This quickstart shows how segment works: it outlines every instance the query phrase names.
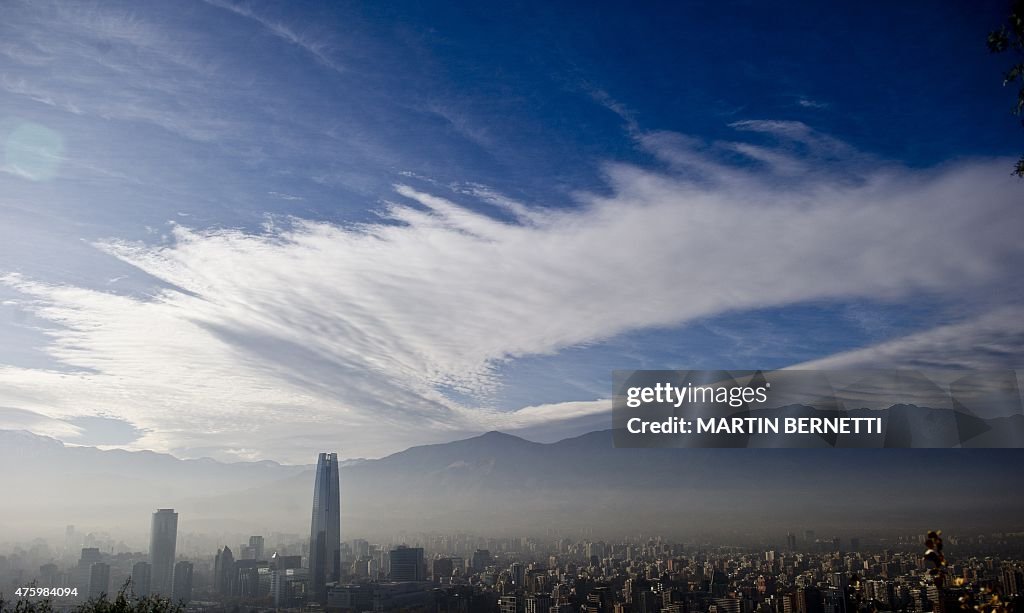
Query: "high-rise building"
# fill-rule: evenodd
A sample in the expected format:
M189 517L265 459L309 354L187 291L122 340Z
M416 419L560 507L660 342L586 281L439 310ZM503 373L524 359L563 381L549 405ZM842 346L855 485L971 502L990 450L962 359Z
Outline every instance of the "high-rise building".
M81 555L78 562L76 582L81 593L88 593L91 580L91 567L93 564L101 561L101 555L99 549L94 547L81 548Z
M131 590L133 595L139 598L144 597L149 595L151 590L151 574L152 566L147 562L138 562L133 565L131 577Z
M225 597L233 596L234 591L233 587L236 573L233 555L229 547L225 546L221 551L220 548L216 554L213 585L215 592Z
M519 613L519 599L514 595L507 594L501 596L498 601L499 613Z
M179 561L174 565L172 598L172 602L188 604L191 600L192 590L193 563L185 561Z
M109 590L110 570L110 565L102 562L96 562L91 565L90 570L90 575L88 596L91 600L98 598L102 595L107 594Z
M473 553L471 564L474 571L481 572L487 568L491 563L491 556L489 550L479 549Z
M552 600L550 594L536 593L525 598L524 613L548 613L552 605Z
M340 581L341 571L340 505L338 457L336 453L319 453L314 488L311 528L309 560L311 591L314 599L323 604L327 599L327 583Z
M167 596L172 593L172 583L174 562L175 558L178 515L173 509L158 509L152 517L150 553L151 573L151 593Z
M426 579L424 553L423 548L411 548L404 545L400 545L389 553L390 565L390 579L395 582L423 581Z
M235 565L235 587L233 591L233 595L246 599L261 598L269 595L271 591L271 571L268 562L250 559L248 560L236 560Z
M302 567L301 560L301 556L296 555L292 556L292 555L283 556L275 552L270 559L270 568L273 570L278 570L297 569Z
M252 553L253 559L260 560L264 560L264 536L250 536L249 541L249 547Z
M840 588L833 588L825 591L824 602L824 613L847 613L847 602L845 590Z
M47 563L40 566L39 575L42 585L47 586L57 586L61 584L59 569L56 564L51 563Z
M514 591L519 592L524 589L525 575L525 566L520 562L514 562L509 569L510 573L510 577Z
M274 570L271 574L271 596L275 607L284 608L296 608L304 604L308 582L308 569L296 568Z
M74 525L67 525L65 531L64 555L70 559L74 552L79 546L79 541Z
M369 544L366 540L360 539L356 539L352 541L352 550L354 558L358 559L369 555Z

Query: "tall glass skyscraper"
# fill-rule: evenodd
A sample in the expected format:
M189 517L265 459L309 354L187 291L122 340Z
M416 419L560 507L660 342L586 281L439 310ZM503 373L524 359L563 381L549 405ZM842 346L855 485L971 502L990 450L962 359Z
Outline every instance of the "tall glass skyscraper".
M176 547L176 539L178 515L173 509L158 509L152 516L150 555L151 569L151 593L158 594L168 597L172 594L172 586Z
M309 562L312 595L319 603L326 603L328 583L340 581L341 562L339 471L337 453L320 453L317 465L314 489L311 528Z

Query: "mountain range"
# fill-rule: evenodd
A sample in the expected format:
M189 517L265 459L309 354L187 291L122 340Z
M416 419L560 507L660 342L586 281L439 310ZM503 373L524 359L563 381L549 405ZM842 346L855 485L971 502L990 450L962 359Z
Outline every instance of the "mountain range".
M918 532L934 527L1008 531L1024 529L1024 495L1020 490L1023 449L615 449L610 429L544 445L496 431L444 444L419 446L379 459L346 462L341 469L343 532L348 539L408 532L464 531L491 535L591 531L602 535L652 533L689 537L801 529ZM62 531L65 524L143 537L148 531L149 517L155 508L174 507L181 513L180 530L199 534L284 532L300 534L308 530L314 467L263 462L223 463L208 459L182 460L166 454L78 447L22 431L0 431L0 539ZM1024 416L998 424L998 431L1024 428ZM925 419L932 409L913 408Z

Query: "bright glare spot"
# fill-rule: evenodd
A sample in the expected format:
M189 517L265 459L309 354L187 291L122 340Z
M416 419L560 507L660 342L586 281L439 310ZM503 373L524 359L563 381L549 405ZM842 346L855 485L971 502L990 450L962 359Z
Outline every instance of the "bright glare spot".
M9 133L4 144L4 170L34 181L42 181L52 179L57 175L64 151L63 140L58 133L44 126L29 122L22 122Z

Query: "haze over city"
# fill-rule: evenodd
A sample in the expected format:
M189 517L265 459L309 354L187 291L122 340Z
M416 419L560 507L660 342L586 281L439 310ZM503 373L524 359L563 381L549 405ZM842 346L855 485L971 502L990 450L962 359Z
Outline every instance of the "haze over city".
M341 496L341 466L336 453L319 453L314 473L309 538L275 530L242 536L241 530L262 517L255 508L302 498L284 481L248 501L236 498L226 511L232 515L230 529L213 534L179 531L181 514L173 508L159 508L151 514L148 552L124 544L125 526L106 534L66 525L60 545L36 538L0 557L0 608L6 587L18 597L17 612L36 606L86 612L116 597L118 608L219 613L244 607L252 611L464 611L476 613L684 613L694 611L745 613L836 613L852 610L942 611L961 602L1004 603L1009 611L1020 605L1024 590L1023 531L1011 531L1004 499L971 500L967 505L950 505L948 489L937 515L921 507L930 503L908 487L888 488L913 504L880 504L870 486L834 471L829 476L846 486L845 513L858 512L862 522L833 523L837 516L820 500L834 493L818 486L813 500L791 500L789 508L778 509L777 483L745 484L744 494L758 493L757 513L744 528L737 524L737 500L717 509L714 488L734 479L717 465L714 478L688 494L703 498L700 505L688 505L677 482L655 468L680 449L644 449L643 470L633 469L634 487L607 483L605 469L586 455L587 436L546 447L494 432L467 441L413 449L386 459L350 465L349 478L375 463L382 488L370 496L357 485ZM372 497L390 506L415 499L416 512L396 521L394 514L374 516L372 541L351 522L354 507ZM558 499L548 483L523 475L557 468L558 453L591 463L589 475L552 471L559 489L586 503ZM459 461L446 464L455 474L415 475L411 461L428 469L474 452L490 454L482 475L460 470ZM902 532L898 514L910 509L916 522L942 521L953 526L949 562L943 555L942 531ZM425 508L456 522L436 533L436 519ZM204 471L245 468L244 464L223 465L207 460ZM861 468L879 482L881 474L860 454ZM999 514L979 517L978 503L996 506ZM692 451L685 456L685 471L699 470ZM599 494L609 484L614 495L630 494L630 502ZM944 473L940 489L963 477ZM884 528L863 525L866 517L886 522ZM780 525L804 524L803 530L781 532ZM39 441L58 454L60 443ZM659 511L660 523L650 524L651 510ZM925 450L900 450L920 454L938 466ZM808 525L829 527L824 537ZM566 478L590 486L573 488ZM813 510L801 514L793 502ZM594 525L595 509L605 523ZM866 499L871 508L855 508ZM947 586L946 574L958 578Z

